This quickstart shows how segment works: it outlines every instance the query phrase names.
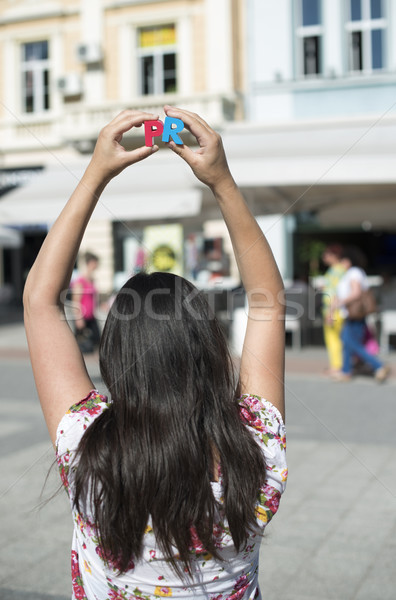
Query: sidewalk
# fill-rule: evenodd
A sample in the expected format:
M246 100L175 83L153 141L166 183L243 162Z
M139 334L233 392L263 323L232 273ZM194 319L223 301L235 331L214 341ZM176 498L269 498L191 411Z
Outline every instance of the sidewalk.
M328 365L326 348L319 346L307 346L298 351L291 348L286 348L286 374L300 375L305 377L310 376L321 376L328 379L326 372ZM381 354L380 357L391 369L389 380L396 383L396 351L385 355ZM363 373L355 378L360 380L372 379L372 375Z
M23 323L13 323L11 324L0 324L0 357L4 358L11 357L9 353L18 355L22 358L28 356L27 343Z

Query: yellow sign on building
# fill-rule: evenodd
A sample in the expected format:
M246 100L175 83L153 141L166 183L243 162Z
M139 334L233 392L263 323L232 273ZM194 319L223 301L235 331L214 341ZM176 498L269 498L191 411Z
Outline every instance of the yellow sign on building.
M169 45L176 45L176 30L174 25L165 25L163 26L144 28L140 29L139 34L139 48L145 48Z
M161 271L159 272L171 272L178 275L183 275L183 227L179 224L171 224L169 225L162 225L148 226L144 228L143 241L143 245L147 254L146 265L147 272Z

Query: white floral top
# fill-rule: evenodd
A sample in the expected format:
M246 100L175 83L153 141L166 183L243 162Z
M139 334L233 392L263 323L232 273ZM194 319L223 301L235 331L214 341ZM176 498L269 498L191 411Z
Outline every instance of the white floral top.
M95 529L73 509L74 531L72 546L72 579L73 591L72 600L153 600L163 597L171 597L181 599L193 598L197 600L261 600L258 582L258 564L261 535L252 534L242 552L236 553L226 522L219 521L214 530L216 545L221 551L222 561L217 560L206 552L192 527L192 544L191 551L195 556L193 564L194 582L186 583L177 578L158 549L153 531L149 522L145 534L143 558L138 562L132 563L129 570L121 575L102 555ZM287 475L285 451L285 428L279 411L269 402L256 396L244 395L240 401L240 414L243 421L251 430L263 452L267 467L266 484L261 488L256 511L258 523L263 530L278 509L280 497L285 488ZM73 506L73 479L74 467L70 464L85 430L109 405L107 398L93 390L86 398L71 407L62 419L57 430L57 457L61 478ZM222 482L212 482L215 497L221 502Z

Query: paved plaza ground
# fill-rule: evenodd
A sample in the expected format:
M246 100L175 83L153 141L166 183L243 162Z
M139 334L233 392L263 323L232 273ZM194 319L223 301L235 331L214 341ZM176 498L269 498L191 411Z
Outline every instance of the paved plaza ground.
M260 581L264 600L395 600L396 594L396 377L392 377L385 385L378 385L370 377L359 377L351 383L332 383L322 374L327 361L322 348L304 348L301 352L288 351L286 385L289 477L288 486L277 515L267 530L261 552ZM40 495L45 478L54 456L38 403L21 327L2 326L0 330L0 398L2 418L0 422L0 526L2 542L0 548L0 600L71 600L70 564L71 520L66 495L62 493L39 509ZM43 499L49 498L58 486L57 472L54 468L43 493ZM89 371L100 388L100 382L96 365L89 360ZM388 359L396 376L396 357L393 353Z

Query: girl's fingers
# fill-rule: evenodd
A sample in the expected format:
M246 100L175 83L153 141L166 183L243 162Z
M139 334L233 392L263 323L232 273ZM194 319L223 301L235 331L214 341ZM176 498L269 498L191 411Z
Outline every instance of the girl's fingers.
M187 146L183 144L184 145L178 145L174 143L176 142L171 141L167 144L171 149L171 150L182 158L183 158L190 166L196 155L197 154L193 151Z
M114 119L109 124L109 129L117 134L122 134L126 132L134 127L139 127L147 120L157 120L160 116L150 113L146 112L142 112L132 111L126 110L121 113Z
M144 159L153 154L159 150L158 146L155 145L151 147L143 146L131 151L125 153L126 163L127 165L131 165Z
M158 114L149 113L145 111L139 111L126 109L120 112L109 124L117 124L115 123L125 120L123 119L128 119L134 121L139 121L141 118L141 123L145 120L154 119L158 119Z
M177 112L181 116L182 114L188 116L192 119L196 120L210 132L213 131L207 122L199 115L190 111L184 109L180 109L169 105L165 105L164 108L166 114L172 115L171 113L175 113L173 116L176 116Z
M196 115L187 111L176 109L166 106L165 111L168 116L172 116L181 119L184 123L186 127L192 134L197 140L200 146L201 146L208 135L214 133L205 122Z
M140 127L145 121L150 120L157 120L159 115L155 115L148 113L141 113L137 115L132 115L130 116L126 115L124 119L120 121L117 127L117 133L124 133L128 131L134 127Z

